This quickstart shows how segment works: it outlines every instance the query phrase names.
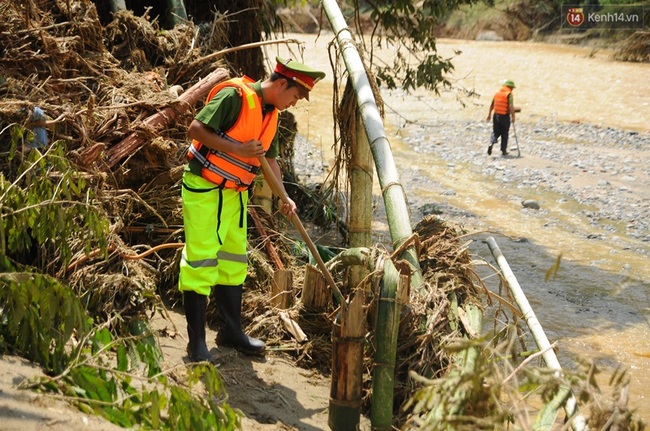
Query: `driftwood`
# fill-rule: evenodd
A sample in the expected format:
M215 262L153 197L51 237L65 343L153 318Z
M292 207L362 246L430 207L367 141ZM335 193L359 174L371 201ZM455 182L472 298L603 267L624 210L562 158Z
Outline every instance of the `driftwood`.
M279 313L279 315L283 325L287 331L291 334L294 339L300 343L308 342L308 338L307 336L297 322L291 318L287 312L283 311Z
M141 123L141 127L149 129L155 132L160 131L176 118L179 114L188 110L204 97L214 85L228 78L228 71L220 68L216 70L182 94L174 105L166 107L159 112L148 117ZM132 154L145 144L147 140L146 136L142 136L138 131L134 131L121 141L110 148L105 152L106 156L106 160L104 164L104 169L111 169L127 156ZM79 159L84 161L84 165L92 165L101 154L94 146L85 150L81 155Z

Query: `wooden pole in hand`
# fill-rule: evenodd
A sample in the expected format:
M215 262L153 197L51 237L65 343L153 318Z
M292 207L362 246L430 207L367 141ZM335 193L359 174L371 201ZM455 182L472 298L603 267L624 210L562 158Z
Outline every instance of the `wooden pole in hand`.
M342 308L346 309L346 303L344 298L337 286L332 276L318 252L315 245L309 236L297 214L294 213L291 217L292 222L301 235L315 259L327 282L332 290L332 292L340 304ZM258 156L262 169L266 179L272 190L283 202L288 203L288 197L278 179L264 156Z

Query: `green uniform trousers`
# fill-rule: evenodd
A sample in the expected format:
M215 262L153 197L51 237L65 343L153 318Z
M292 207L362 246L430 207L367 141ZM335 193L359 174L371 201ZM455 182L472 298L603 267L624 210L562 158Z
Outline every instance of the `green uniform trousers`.
M185 242L180 263L179 290L184 291L191 290L199 294L209 296L212 286L219 284L235 286L243 284L247 274L248 261L246 253L247 241L247 221L246 212L248 197L248 191L238 192L231 189L220 189L213 183L186 170L183 175L182 204L185 234Z

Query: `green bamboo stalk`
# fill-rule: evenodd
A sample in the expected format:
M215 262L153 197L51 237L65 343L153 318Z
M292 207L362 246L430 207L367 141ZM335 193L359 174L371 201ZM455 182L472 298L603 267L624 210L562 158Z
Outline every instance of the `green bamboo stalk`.
M336 345L333 351L332 383L328 424L333 431L356 431L360 423L364 356L363 344L365 332L364 305L368 283L364 281L371 270L365 264L357 264L349 267L348 281L355 295L348 308L340 313L347 313L340 321L345 322L357 322L350 328L333 326L333 335ZM372 157L363 129L359 127L360 119L357 113L351 122L350 134L355 137L351 143L350 190L350 216L348 227L350 234L349 247L367 247L371 245L372 199ZM350 97L351 92L346 91L344 97Z
M441 423L445 417L453 416L459 413L462 406L460 400L466 397L466 393L467 389L458 389L448 404L437 404L427 415L426 423ZM458 367L450 372L447 378L452 378L465 372L470 373L474 373L475 369L475 363L480 351L478 347L469 347L459 352L455 355L454 360ZM471 328L471 333L480 334L482 330L483 313L476 305L466 304L463 308L467 317L467 322ZM450 324L455 331L460 323L459 306L457 295L452 292L449 297L450 305L450 314L454 315L456 319L450 319ZM446 430L454 431L448 424Z
M351 157L349 169L350 173L350 215L348 223L349 241L349 247L370 247L372 243L372 196L373 174L372 156L365 132L361 126L361 119L358 110L351 124L350 134L356 137L351 144ZM361 288L360 283L365 280L371 269L356 265L349 268L349 285L353 288ZM351 94L346 90L344 98ZM348 80L348 85L352 84ZM362 288L367 289L367 286Z
M126 10L126 7L125 0L109 0L110 12L115 13L121 10Z
M183 0L167 0L168 12L168 16L167 18L170 24L174 26L188 20L186 11Z
M558 376L562 373L562 368L541 325L510 267L493 237L487 237L487 243L493 256L497 262L512 294L523 315L526 322L540 351L544 352L542 356L547 366L555 371ZM582 414L578 411L576 399L567 387L561 387L555 397L548 403L544 405L533 426L533 430L550 430L554 424L560 405L563 407L574 431L582 431L586 429L586 422Z
M355 248L351 248L345 249L328 261L328 266L331 267L344 266L342 267L362 266L371 271L374 267L374 263L371 259L371 249L364 247L357 247Z
M322 0L322 4L331 26L337 37L337 43L343 58L357 97L357 104L373 156L385 204L392 243L395 250L412 237L412 231L405 193L400 181L380 114L364 66L346 22L335 0ZM411 286L419 290L423 288L423 279L418 257L414 245L406 248L400 257L406 260L412 268Z
M401 286L401 276L390 260L386 260L384 267L384 273L381 281L375 328L375 342L376 350L374 356L372 388L371 422L373 431L392 431L394 387L394 376L400 315L399 297L397 293Z
M349 228L349 247L370 247L372 243L372 192L373 176L372 155L365 132L361 124L361 118L357 110L350 132L357 138L352 141L350 167L350 219L348 224Z

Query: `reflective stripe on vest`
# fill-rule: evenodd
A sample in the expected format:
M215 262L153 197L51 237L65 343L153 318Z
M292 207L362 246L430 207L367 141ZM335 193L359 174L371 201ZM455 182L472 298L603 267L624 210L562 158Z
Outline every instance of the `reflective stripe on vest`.
M245 76L241 78L234 78L218 84L211 89L206 100L206 104L222 89L229 87L237 89L238 93L242 98L242 107L234 125L226 132L221 131L217 132L222 137L231 141L241 143L256 140L261 141L264 151L268 150L276 134L279 111L275 109L263 116L261 99L250 85L255 82ZM251 184L260 171L260 161L255 157L244 158L234 154L211 150L194 139L187 154L190 159L196 158L202 167L201 172L202 177L222 187L235 189L239 191L246 190Z
M251 185L243 183L239 177L232 175L227 171L214 164L198 149L192 144L189 149L189 153L203 166L202 176L210 181L215 182L207 178L204 173L203 170L207 170L222 178L222 181L219 185L225 185L223 181L229 181L234 184L235 184L236 188L247 188ZM224 153L220 152L210 151L213 156L219 156ZM207 148L206 146L201 148Z
M513 90L510 87L504 86L494 95L494 111L496 114L505 115L509 114L510 110L509 109L509 96Z

